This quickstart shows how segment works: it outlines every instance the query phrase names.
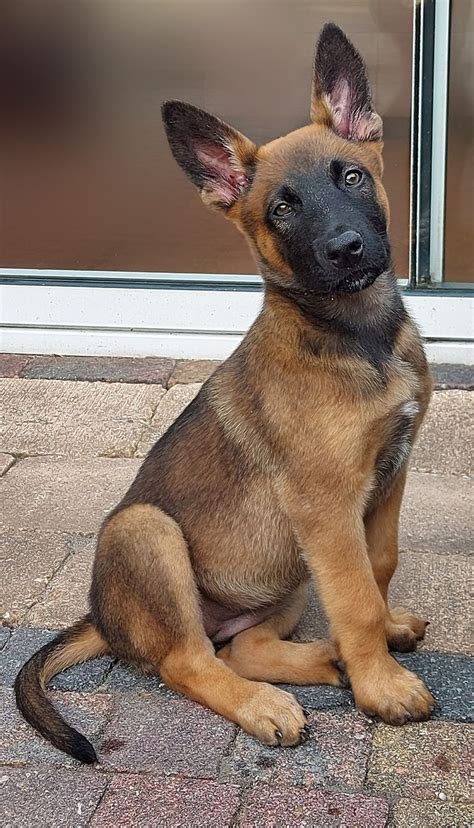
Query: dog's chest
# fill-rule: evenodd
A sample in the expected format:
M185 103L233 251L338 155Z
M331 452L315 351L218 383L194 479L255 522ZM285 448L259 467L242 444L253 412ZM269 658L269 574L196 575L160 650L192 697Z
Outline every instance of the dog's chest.
M419 404L413 399L402 404L388 417L383 443L376 456L371 500L378 500L388 493L409 455L413 442L416 418L419 412Z

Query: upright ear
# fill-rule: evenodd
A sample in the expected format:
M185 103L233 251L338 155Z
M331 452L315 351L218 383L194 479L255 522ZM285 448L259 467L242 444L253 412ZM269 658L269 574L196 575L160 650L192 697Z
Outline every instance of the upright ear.
M162 115L170 147L176 161L199 189L204 203L219 209L227 210L245 193L250 185L257 148L249 139L216 117L189 104L177 101L169 101L162 105Z
M361 57L353 45L336 24L330 23L323 27L316 49L314 65L311 107L311 118L313 122L327 125L338 135L348 140L357 141L377 141L382 139L382 119L373 109L365 65Z

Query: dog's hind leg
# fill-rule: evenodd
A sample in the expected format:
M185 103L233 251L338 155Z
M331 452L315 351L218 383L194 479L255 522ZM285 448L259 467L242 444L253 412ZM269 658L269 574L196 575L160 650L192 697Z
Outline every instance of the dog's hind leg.
M105 636L114 652L122 650L125 658L151 666L162 678L167 685L221 714L267 744L293 745L305 740L305 713L294 697L265 683L249 681L239 676L215 655L213 646L205 633L196 584L186 542L177 523L155 506L140 504L125 508L110 519L103 530L96 562L95 576L97 584L95 595Z
M271 617L259 624L238 634L218 653L218 657L240 676L250 679L276 683L280 682L302 685L327 684L340 686L343 680L337 665L337 653L331 642L319 641L300 643L282 640L289 636L298 622L305 607L307 596L307 584L302 584Z

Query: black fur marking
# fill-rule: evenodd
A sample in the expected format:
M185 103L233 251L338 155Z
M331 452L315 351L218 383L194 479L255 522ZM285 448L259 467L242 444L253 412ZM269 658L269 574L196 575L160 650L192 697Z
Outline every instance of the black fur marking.
M371 503L377 502L388 494L397 477L407 460L412 446L416 414L416 403L411 403L414 407L413 412L408 414L403 413L403 407L395 419L390 437L387 443L380 452L376 460L375 469L375 479L373 495L371 499Z
M276 240L282 256L287 262L294 274L294 280L289 290L296 292L306 291L319 296L356 292L361 282L367 285L374 281L390 264L390 249L384 212L378 202L374 183L368 171L363 170L364 180L359 186L348 189L344 184L344 172L354 164L334 158L331 162L323 158L318 164L309 158L305 173L297 172L289 173L279 189L272 195L267 206L266 225ZM348 229L359 233L363 242L363 254L359 264L346 267L335 266L327 257L327 242ZM280 199L295 206L294 212L287 218L280 219L271 213L274 206Z

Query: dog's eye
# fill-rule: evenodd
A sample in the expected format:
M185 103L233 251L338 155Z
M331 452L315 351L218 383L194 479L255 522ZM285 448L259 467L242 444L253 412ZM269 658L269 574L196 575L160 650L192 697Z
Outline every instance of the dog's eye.
M363 177L363 173L357 169L351 169L345 173L344 181L347 186L354 186L360 183Z
M280 202L274 207L272 212L274 216L281 218L288 216L294 212L294 208L289 204L285 202Z

